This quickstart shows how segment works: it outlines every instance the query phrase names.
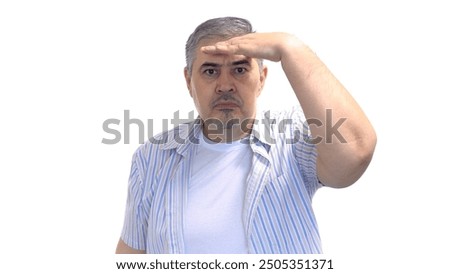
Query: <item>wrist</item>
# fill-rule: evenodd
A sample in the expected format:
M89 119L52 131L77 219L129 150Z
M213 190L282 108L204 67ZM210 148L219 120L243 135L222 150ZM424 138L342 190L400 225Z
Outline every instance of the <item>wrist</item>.
M280 49L281 55L281 62L300 58L301 59L305 58L312 53L312 52L308 46L301 40L297 37L293 35L288 35L285 39Z

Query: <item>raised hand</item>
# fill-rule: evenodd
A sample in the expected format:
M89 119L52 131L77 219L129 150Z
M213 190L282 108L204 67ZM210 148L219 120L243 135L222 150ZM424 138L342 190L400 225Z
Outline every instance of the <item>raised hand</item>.
M275 32L277 33L253 33L229 39L229 40L218 42L212 45L202 47L201 49L204 53L211 54L229 54L242 55L253 58L270 60L276 62L281 61L286 52L297 47L303 46L303 43L293 35L286 33Z

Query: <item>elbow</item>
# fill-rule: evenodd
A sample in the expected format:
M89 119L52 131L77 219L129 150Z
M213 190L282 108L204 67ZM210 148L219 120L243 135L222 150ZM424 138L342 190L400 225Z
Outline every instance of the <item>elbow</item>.
M375 132L369 137L367 137L360 141L358 145L355 146L352 151L353 155L352 159L349 163L348 170L349 170L347 178L341 185L338 185L339 188L347 187L353 184L358 181L365 172L372 160L375 150L377 139Z
M318 170L319 180L325 185L334 188L344 188L352 185L360 179L370 164L374 154L377 141L377 138L375 133L365 138L351 144L351 147L347 147L346 152L340 155L341 157L334 158L332 162L319 158L318 165Z
M357 164L361 168L365 170L369 165L372 159L374 154L377 141L377 137L375 132L373 130L373 133L360 140L357 144L353 150L355 155L356 155L355 159Z
M377 137L375 131L372 130L372 133L367 136L360 142L359 149L358 157L360 165L365 168L364 169L364 170L368 167L373 157L375 150L377 142Z

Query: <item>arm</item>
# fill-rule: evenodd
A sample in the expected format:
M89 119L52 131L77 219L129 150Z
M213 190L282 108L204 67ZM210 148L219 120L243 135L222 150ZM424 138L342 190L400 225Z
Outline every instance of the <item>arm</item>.
M144 217L150 208L141 205L144 194L144 184L141 179L143 175L138 161L143 158L140 157L144 146L140 146L133 155L128 185L128 191L126 203L124 223L121 235L116 248L116 254L134 254L145 253L147 236L147 219Z
M117 245L116 250L116 254L145 254L145 250L140 250L134 249L129 246L121 239L120 239Z
M314 139L321 141L316 144L318 154L317 159L317 172L319 179L323 184L333 187L346 187L357 181L370 163L376 144L376 134L369 121L359 106L342 84L338 81L321 61L307 46L294 36L283 33L253 33L244 36L238 37L203 48L204 52L211 53L242 54L254 58L260 58L275 61L280 61L283 69L296 95L308 121L317 121L309 125ZM338 126L339 139L334 138L331 142L327 142L327 135L331 134L324 125L328 123L335 125L341 118L346 120ZM327 121L326 109L331 109L333 121Z
M376 134L369 121L357 103L345 88L332 74L328 69L308 47L300 42L293 41L283 52L281 62L283 68L307 118L316 118L324 124L333 125L339 121L343 121L339 127L338 132L342 138L338 139L330 138L330 127L324 126L310 125L313 137L318 137L322 139L316 146L318 151L317 164L317 171L319 179L323 184L334 187L346 187L357 181L369 164L375 148L376 140ZM330 109L333 121L330 121L331 116L326 114L326 109Z

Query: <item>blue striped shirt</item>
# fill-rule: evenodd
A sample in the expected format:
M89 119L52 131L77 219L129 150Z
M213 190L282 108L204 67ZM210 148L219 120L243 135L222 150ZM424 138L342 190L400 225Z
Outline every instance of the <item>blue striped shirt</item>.
M316 150L314 145L307 141L310 133L300 108L296 107L289 111L276 113L264 112L260 118L256 120L249 141L253 153L252 166L247 181L244 205L243 219L249 252L266 254L277 253L321 253L321 243L317 224L312 207L312 196L321 185L316 176ZM183 225L191 168L194 146L198 144L201 130L201 126L198 119L193 122L181 125L152 139L139 147L133 156L129 182L125 219L121 237L124 242L132 248L144 250L148 253L184 253Z

